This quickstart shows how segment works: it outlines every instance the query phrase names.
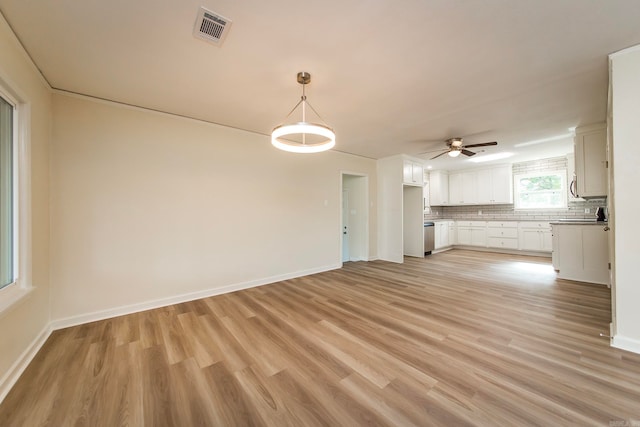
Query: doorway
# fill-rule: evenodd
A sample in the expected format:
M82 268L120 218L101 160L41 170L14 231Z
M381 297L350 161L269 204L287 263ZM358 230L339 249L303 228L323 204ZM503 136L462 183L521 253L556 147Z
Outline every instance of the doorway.
M369 245L368 208L368 176L354 173L342 172L341 187L341 222L340 226L341 246L341 262L358 261L367 261L369 257L369 253L368 249Z

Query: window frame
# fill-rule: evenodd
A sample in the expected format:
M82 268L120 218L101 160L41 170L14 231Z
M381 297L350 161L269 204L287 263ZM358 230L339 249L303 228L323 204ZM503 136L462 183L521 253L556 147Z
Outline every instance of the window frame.
M31 279L31 180L30 126L31 106L26 96L10 82L0 70L0 96L13 105L13 145L12 149L13 165L13 202L13 282L0 289L0 317L32 292L34 288Z
M12 97L6 94L2 87L0 87L0 97L12 107L12 113L11 160L11 206L12 214L11 223L12 233L11 240L12 249L11 247L12 256L11 260L12 266L12 281L8 284L0 287L0 291L16 284L18 276L19 261L18 257L19 249L18 243L19 221L17 205L19 202L17 193L19 190L18 181L17 148L18 150L17 138L18 134L17 129L18 124L17 103Z
M523 211L564 210L568 210L568 204L567 169L550 169L548 170L544 170L518 173L513 175L514 205L514 210ZM561 187L560 192L562 199L562 206L528 207L522 207L520 204L520 193L518 184L520 179L535 177L548 176L551 175L558 175L561 179Z

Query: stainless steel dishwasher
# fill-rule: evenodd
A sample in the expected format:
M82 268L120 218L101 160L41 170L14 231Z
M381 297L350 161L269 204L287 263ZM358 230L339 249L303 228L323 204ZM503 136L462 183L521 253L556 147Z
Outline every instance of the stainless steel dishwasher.
M433 222L424 222L424 251L425 255L430 255L434 249L435 243L435 227Z

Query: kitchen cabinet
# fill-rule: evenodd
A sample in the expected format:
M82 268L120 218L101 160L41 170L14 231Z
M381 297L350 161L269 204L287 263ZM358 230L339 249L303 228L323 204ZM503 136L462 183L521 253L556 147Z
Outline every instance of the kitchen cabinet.
M408 185L424 186L424 169L423 164L417 161L405 159L403 162L403 184Z
M518 227L519 249L521 250L545 252L552 252L552 231L549 222L544 222L529 221L525 222L519 222Z
M448 221L449 236L448 234L448 236L450 245L456 245L457 243L457 238L456 225L454 221Z
M429 174L429 192L430 206L444 206L449 205L449 176L447 171L434 171Z
M518 248L518 223L510 221L489 221L487 224L487 246L491 248L499 248L517 250Z
M450 173L449 178L449 200L451 205L477 204L478 200L478 174L474 171L469 171L465 172L460 172Z
M462 173L451 173L449 176L449 201L451 205L457 205L464 204L463 195L463 188Z
M606 148L606 124L600 124L585 126L576 128L574 142L576 184L574 189L577 197L588 198L593 198L606 197L608 193L607 188L607 168L608 166Z
M457 233L457 244L460 245L474 246L487 247L487 229L486 222L482 221L458 221L456 229Z
M512 165L503 165L491 169L491 182L489 186L491 189L491 193L490 204L513 204L513 184Z
M378 222L378 255L379 259L393 262L402 263L405 255L424 256L423 240L424 226L423 185L420 181L417 185L404 183L405 161L410 161L416 164L420 164L420 159L404 155L396 155L377 160ZM417 175L422 178L422 171Z
M455 234L451 231L455 229L455 221L444 221L435 221L435 250L446 248L452 246L455 242L454 238Z
M513 203L513 195L512 170L511 165L502 165L478 170L456 172L449 175L449 201L451 205L468 205L509 204Z
M576 224L553 224L554 240L557 244L557 257L559 278L601 284L609 284L608 255L608 246L607 225L594 223L586 225Z

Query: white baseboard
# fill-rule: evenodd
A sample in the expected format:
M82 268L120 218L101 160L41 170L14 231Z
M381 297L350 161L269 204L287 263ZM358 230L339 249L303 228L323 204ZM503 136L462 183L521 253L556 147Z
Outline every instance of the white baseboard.
M640 340L633 339L626 337L622 336L618 334L613 337L611 345L613 347L628 351L635 353L640 354Z
M48 324L30 344L0 380L0 403L2 402L21 375L30 363L51 334L52 328Z
M217 288L204 290L175 296L148 301L89 313L82 314L60 319L54 320L50 323L51 330L55 330L110 318L134 313L194 300L250 288L269 284L281 281L341 268L341 263L300 271L229 285Z

